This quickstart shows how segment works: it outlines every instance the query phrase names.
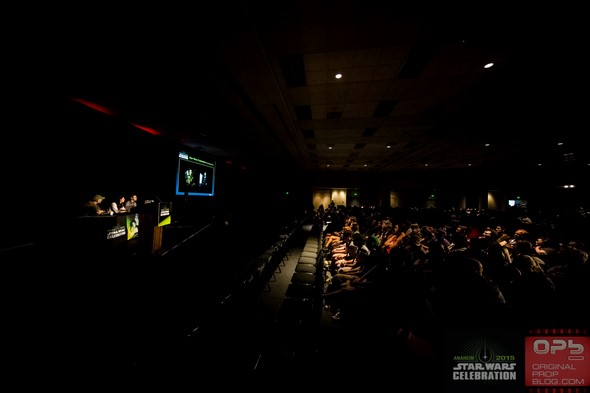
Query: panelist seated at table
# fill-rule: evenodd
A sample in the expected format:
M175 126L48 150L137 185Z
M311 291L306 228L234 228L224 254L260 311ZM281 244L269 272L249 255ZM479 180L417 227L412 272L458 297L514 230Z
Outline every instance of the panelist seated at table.
M126 213L127 211L125 207L125 196L119 196L117 200L113 201L109 206L110 212L111 212L115 214L122 213Z
M132 194L125 202L124 205L127 212L131 212L134 210L133 209L137 208L137 202L138 198L136 194Z
M82 206L82 215L90 216L99 215L104 215L108 212L102 208L101 204L105 198L105 197L99 194L95 194L92 199L86 202Z

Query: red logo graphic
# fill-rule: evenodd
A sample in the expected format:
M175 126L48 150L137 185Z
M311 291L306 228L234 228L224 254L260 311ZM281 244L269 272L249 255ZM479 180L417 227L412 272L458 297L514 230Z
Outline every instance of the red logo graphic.
M529 387L549 387L570 388L590 386L590 337L586 336L563 334L549 335L529 336L525 337L525 385Z

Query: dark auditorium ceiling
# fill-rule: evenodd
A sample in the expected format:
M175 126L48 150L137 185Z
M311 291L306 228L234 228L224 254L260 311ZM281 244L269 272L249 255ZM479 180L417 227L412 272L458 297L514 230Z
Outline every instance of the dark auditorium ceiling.
M365 6L349 1L339 2L345 9L326 7L337 3L300 1L272 4L245 2L235 9L217 9L204 13L173 10L121 15L93 19L73 18L71 35L64 42L69 48L65 66L67 95L92 101L115 110L123 120L154 129L195 149L248 165L258 163L285 164L311 171L329 171L389 173L408 170L445 170L472 167L587 167L589 158L584 144L581 117L585 109L577 95L585 46L579 46L578 25L565 23L558 28L539 19L506 12L462 14L423 14L399 12L392 6Z

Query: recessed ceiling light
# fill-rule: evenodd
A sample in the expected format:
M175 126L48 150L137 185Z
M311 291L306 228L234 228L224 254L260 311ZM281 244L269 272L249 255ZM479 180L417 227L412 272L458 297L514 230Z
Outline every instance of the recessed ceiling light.
M335 77L336 79L340 79L342 78L342 74L341 73L337 73L336 75L335 73Z
M494 63L492 62L488 63L483 67L487 69L488 68L490 68L494 66Z

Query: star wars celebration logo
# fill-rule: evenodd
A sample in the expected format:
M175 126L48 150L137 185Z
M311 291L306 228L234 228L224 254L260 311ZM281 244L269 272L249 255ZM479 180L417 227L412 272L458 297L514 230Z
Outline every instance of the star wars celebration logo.
M460 391L485 387L504 391L514 389L522 385L522 353L521 348L515 340L516 332L504 331L497 332L467 331L454 331L448 340L449 348L447 355L448 384L456 389L451 391Z

